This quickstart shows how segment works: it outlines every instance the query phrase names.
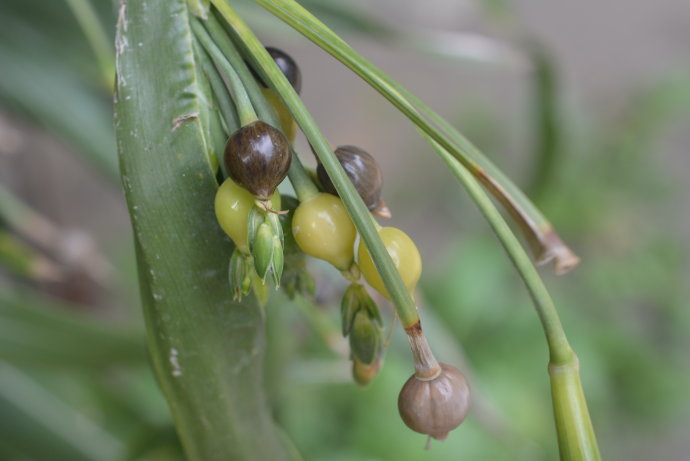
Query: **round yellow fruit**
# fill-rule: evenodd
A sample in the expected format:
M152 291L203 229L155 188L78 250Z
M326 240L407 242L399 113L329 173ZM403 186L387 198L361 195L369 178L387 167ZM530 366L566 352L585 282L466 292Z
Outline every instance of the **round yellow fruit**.
M325 193L319 193L300 203L294 214L292 222L292 232L297 243L304 253L319 259L327 261L342 271L349 270L354 260L354 247L357 231L342 201L336 196Z
M420 254L416 246L410 237L402 231L393 227L384 227L379 230L379 234L405 285L411 294L414 290L421 275L422 263ZM368 250L363 241L360 241L358 252L358 262L360 270L371 287L375 289L383 295L389 298L389 294L385 287Z
M245 254L249 254L248 241L248 215L254 205L256 198L248 191L237 184L232 179L227 178L219 188L215 197L215 212L218 223L224 231L233 241L239 250ZM273 210L280 210L280 197L277 191L271 197L271 202Z

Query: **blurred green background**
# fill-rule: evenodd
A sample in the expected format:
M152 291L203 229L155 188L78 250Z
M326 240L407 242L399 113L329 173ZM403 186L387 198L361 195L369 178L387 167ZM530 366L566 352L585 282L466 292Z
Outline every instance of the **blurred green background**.
M688 187L690 123L690 5L676 0L615 2L471 1L431 0L427 2L307 0L302 3L343 35L352 45L452 121L528 192L584 261L574 272L558 279L543 269L570 339L580 357L583 382L605 460L685 460L690 449L690 356ZM116 8L108 1L90 2L105 31L105 47L87 39L74 12L91 25L84 1L4 0L0 5L0 460L182 460L171 418L147 363L129 222L118 179L109 83ZM493 235L449 174L403 117L337 62L257 8L242 2L240 8L265 42L285 49L300 62L304 83L303 98L333 145L356 144L376 155L387 179L384 197L393 212L392 224L406 230L420 246L425 266L419 297L426 330L439 359L466 369L476 397L470 418L445 441L424 452L424 437L408 430L397 416L396 397L411 368L404 335L395 329L381 374L366 391L352 385L342 343L336 336L325 341L305 315L305 304L274 295L268 306L267 386L276 418L307 460L551 460L557 457L546 368L547 356L542 332L525 291ZM315 262L320 320L337 325L337 305L344 286L333 269ZM383 307L390 326L391 308Z

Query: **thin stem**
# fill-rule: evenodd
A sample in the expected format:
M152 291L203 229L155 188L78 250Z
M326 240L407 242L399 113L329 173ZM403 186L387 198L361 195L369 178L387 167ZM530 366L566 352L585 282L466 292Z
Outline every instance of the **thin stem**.
M305 318L311 327L318 335L327 347L337 355L345 357L349 351L347 342L343 337L339 328L332 320L325 310L321 309L309 300L299 295L293 303Z
M372 222L369 211L358 194L313 118L304 105L294 89L277 67L275 63L258 39L229 5L224 0L211 0L257 61L260 73L281 98L306 136L327 172L365 243L379 272L404 327L411 327L419 321L415 303L402 281L398 272Z
M441 372L441 368L433 354L428 344L426 337L421 328L421 325L418 324L410 328L405 329L413 355L415 364L415 376L419 379L425 381L435 379Z
M541 264L554 260L557 273L565 273L579 263L579 258L562 242L548 221L523 193L487 158L473 145L447 122L403 87L358 53L319 20L293 0L254 0L259 4L340 61L368 83L395 106L419 128L437 142L463 164L502 204L520 226L533 250L537 262ZM442 130L430 123L425 117L433 120Z
M42 281L58 281L64 276L63 272L59 266L45 257L36 250L6 230L0 228L0 266L19 276Z
M111 45L111 41L108 36L98 18L93 8L88 0L66 0L82 30L98 61L104 83L110 92L114 89L114 75L115 64L114 53Z
M232 91L232 95L234 99L240 120L241 125L245 126L252 123L258 119L256 113L242 81L233 67L227 60L222 52L217 46L206 30L198 20L194 19L190 19L191 25L195 35L199 41L212 58L215 63L223 72L227 78L228 83Z
M68 232L61 228L34 209L27 205L11 191L0 184L0 219L4 222L18 234L31 241L50 255L52 259L69 266L83 271L86 276L102 286L108 286L113 269L112 263L93 245L89 236ZM85 250L75 258L74 249L75 242L79 242L79 248Z
M261 90L246 64L214 14L209 14L209 18L204 23L211 37L229 63L236 72L244 87L250 100L260 119L279 129L280 124L274 112L266 100ZM303 166L298 156L291 146L292 158L288 176L300 201L304 201L316 194L318 190Z
M300 201L304 201L315 195L319 192L295 151L291 147L292 157L291 164L288 173L288 177Z
M572 358L573 352L569 345L554 304L544 284L534 266L526 253L504 219L474 177L449 153L431 138L426 138L444 160L448 167L464 186L496 234L526 286L533 301L543 327L549 347L551 363L556 364L567 362Z
M601 459L595 435L579 375L579 365L577 357L569 345L554 304L534 266L503 218L476 180L459 162L437 143L427 137L430 143L442 157L448 166L464 186L487 220L498 237L526 286L530 294L547 339L550 357L549 368L554 416L558 439L561 461L596 461Z
M210 83L213 92L224 121L227 135L230 135L240 127L237 112L235 105L227 91L225 84L215 65L206 51L195 41L195 50L198 50L197 55L202 65L202 67Z

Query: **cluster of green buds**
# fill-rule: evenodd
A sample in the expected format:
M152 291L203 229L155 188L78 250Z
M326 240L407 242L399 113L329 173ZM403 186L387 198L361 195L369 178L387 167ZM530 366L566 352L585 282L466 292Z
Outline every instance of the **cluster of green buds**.
M352 363L352 374L355 382L361 386L366 386L375 376L381 364L381 357L383 349L383 321L377 306L364 287L357 283L352 283L344 294L341 303L342 335L349 338L350 351Z
M292 146L297 127L280 96L266 86L257 73L251 74L245 61L235 59L223 80L235 82L230 92L237 106L241 127L229 135L224 154L224 172L228 175L219 188L214 202L218 223L235 244L229 267L230 289L234 298L239 299L254 289L260 299L264 298L266 281L270 279L276 288L281 286L291 298L299 295L312 296L315 290L314 280L306 269L306 255L326 261L335 267L349 283L341 302L342 335L349 341L353 380L360 386L366 386L374 379L383 361L384 346L383 320L378 307L360 280L364 278L368 285L386 298L390 296L363 238L357 247L358 230L321 162L311 174L304 170ZM469 389L463 375L453 367L438 363L431 352L414 309L411 323L403 325L407 334L415 363L415 373L404 386L398 401L402 419L413 430L441 439L466 417L469 400ZM390 217L390 211L382 199L383 175L374 157L359 147L348 145L336 148L333 153L371 214L379 235L411 297L421 274L422 259L413 240L399 228L378 226L373 216ZM285 53L274 48L266 48L279 69L298 92L301 87L301 75L295 61ZM270 110L261 112L262 120L257 119L248 95L243 93L246 85L254 85ZM290 171L291 180L298 197L285 196L282 201L276 189ZM210 54L213 50L206 37L202 42Z
M283 269L284 257L283 253L284 241L284 237L282 225L276 213L262 211L260 206L255 205L251 211L248 220L248 226L249 248L254 260L254 267L257 274L264 284L269 274L271 274L275 286L279 288Z

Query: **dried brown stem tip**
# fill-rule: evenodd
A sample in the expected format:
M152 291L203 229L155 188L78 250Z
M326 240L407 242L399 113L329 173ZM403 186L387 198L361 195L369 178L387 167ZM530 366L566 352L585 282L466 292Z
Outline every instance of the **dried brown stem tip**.
M540 245L533 245L536 259L535 264L539 266L554 261L554 272L558 275L562 275L568 272L579 264L580 259L561 239L552 228L543 233Z

